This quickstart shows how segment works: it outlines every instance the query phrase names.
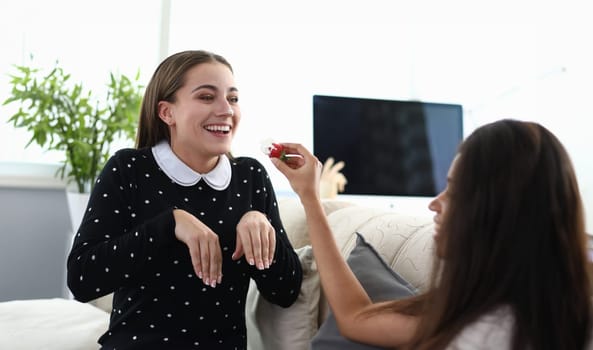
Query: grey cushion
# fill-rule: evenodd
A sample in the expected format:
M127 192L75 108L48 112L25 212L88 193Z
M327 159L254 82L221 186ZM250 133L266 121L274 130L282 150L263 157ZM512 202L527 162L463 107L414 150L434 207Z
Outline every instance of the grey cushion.
M246 304L247 350L307 350L311 339L316 333L318 329L318 309L320 292L319 277L311 246L307 245L295 250L299 257L303 271L303 279L298 298L290 307L286 308L270 303L260 294L254 281L251 280L247 295Z
M412 285L411 285L389 267L379 255L375 249L364 240L363 236L357 233L357 244L348 257L347 262L369 296L374 301L381 301L397 299L414 295L416 291ZM383 349L379 347L366 345L349 340L343 337L339 332L333 313L330 312L326 320L311 341L311 350L356 350Z

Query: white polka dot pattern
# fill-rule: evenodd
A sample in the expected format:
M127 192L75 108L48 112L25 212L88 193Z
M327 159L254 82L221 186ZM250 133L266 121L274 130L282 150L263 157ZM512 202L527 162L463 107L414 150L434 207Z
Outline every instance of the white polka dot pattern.
M121 150L110 159L97 182L68 260L68 285L77 299L86 302L115 291L110 328L99 340L105 349L246 349L244 306L250 279L255 281L262 295L278 305L287 306L296 300L302 277L301 266L282 226L271 182L263 166L252 158L237 158L232 161L232 177L230 185L224 190L218 192L202 182L192 186L181 186L172 181L158 167L150 150ZM187 247L175 239L174 232L175 225L172 213L173 208L181 208L191 213L218 234L223 258L223 281L215 288L207 287L194 273ZM268 270L260 271L241 260L232 261L236 235L236 226L243 214L250 210L257 210L266 214L277 233L277 244L274 262Z

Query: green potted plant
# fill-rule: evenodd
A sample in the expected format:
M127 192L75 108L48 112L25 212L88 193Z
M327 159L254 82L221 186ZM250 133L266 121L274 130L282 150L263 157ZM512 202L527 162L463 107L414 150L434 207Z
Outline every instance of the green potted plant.
M26 146L35 143L47 150L55 150L64 152L64 160L56 175L68 183L75 183L78 193L89 193L99 173L110 155L112 143L117 140L133 140L135 136L143 88L138 82L139 73L132 80L124 75L118 75L111 73L105 96L101 98L95 97L90 90L86 91L81 83L71 83L70 76L56 63L55 67L45 75L41 69L15 65L16 73L11 75L10 84L12 89L11 94L2 104L19 103L19 110L7 120L18 128L26 128L32 135Z
M16 127L28 130L32 135L26 146L35 143L47 150L64 152L62 164L58 169L56 175L68 184L76 184L73 192L68 186L66 191L73 233L77 230L87 203L89 194L99 174L112 151L111 147L115 141L134 140L141 102L143 86L139 84L139 72L132 80L124 75L111 74L104 96L97 97L89 90L85 90L81 83L72 83L69 75L57 64L45 75L41 69L15 65L16 73L10 76L11 94L2 104L19 104L19 110L7 120Z

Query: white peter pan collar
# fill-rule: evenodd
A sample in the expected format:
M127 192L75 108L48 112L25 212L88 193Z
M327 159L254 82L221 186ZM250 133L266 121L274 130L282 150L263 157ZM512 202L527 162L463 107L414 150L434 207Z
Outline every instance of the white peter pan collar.
M193 186L203 178L206 183L214 189L220 191L224 190L229 186L231 179L231 166L228 157L224 154L219 156L219 160L216 166L210 172L203 174L196 172L184 163L175 155L167 141L164 140L152 147L152 152L157 163L166 175L179 185L186 186Z

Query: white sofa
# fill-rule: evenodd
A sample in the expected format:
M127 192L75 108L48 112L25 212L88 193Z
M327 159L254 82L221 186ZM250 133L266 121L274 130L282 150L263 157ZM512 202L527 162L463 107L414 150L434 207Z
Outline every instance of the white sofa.
M382 209L366 207L339 200L324 200L323 204L331 227L344 257L348 257L357 240L357 231L375 249L388 266L399 274L418 290L424 289L428 281L433 255L433 223L429 217L414 217ZM252 283L246 306L249 349L254 350L274 349L291 350L308 349L311 340L327 317L329 312L322 293L308 238L303 208L295 197L279 200L280 213L291 241L301 258L305 274L301 294L295 304L288 309L268 304L257 292ZM69 299L57 299L19 300L0 303L0 349L40 349L81 350L98 348L96 341L108 325L110 307L108 297L92 304L84 304Z

